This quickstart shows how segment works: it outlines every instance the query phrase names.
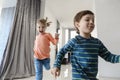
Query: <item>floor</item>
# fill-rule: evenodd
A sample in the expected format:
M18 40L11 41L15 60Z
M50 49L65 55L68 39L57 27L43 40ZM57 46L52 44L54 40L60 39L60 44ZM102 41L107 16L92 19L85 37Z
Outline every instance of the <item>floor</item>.
M114 78L101 78L98 80L120 80L120 79ZM30 78L18 79L15 80L35 80L35 77L30 77ZM45 79L42 80L72 80L70 79L57 79L51 78L53 79L49 78L51 79L46 78L48 79L43 78Z
M61 75L56 79L51 75L50 71L44 70L43 80L71 80L71 69L70 65L62 65L61 71ZM99 80L120 80L120 77L119 79L117 78L99 78ZM17 80L35 80L35 76L32 76L32 77L20 79L14 79Z
M43 76L43 80L71 80L71 76L67 76L72 74L70 74L71 70L70 72L71 68L70 70L70 65L62 65L61 71L61 75L57 78L55 79L51 73L49 69L49 71L45 70L44 70L43 74L44 72ZM14 79L17 80L35 80L35 76L33 76L33 77L21 79ZM69 68L69 69L68 70L68 68ZM49 76L48 77L48 75L49 75Z

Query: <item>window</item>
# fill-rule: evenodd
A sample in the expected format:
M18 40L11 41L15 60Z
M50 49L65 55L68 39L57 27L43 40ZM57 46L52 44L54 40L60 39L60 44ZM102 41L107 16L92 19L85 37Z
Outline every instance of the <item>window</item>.
M5 48L9 34L10 28L12 24L14 13L15 7L10 7L8 8L2 8L1 14L0 17L0 56L1 54L0 59L0 64L1 62L3 53L4 53Z

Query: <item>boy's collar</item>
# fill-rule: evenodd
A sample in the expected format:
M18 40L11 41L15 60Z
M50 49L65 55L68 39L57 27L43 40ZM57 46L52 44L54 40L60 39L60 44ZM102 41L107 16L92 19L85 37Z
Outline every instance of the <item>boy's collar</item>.
M88 38L82 37L80 34L76 36L80 39L84 39L88 40L93 38L91 35L90 38Z

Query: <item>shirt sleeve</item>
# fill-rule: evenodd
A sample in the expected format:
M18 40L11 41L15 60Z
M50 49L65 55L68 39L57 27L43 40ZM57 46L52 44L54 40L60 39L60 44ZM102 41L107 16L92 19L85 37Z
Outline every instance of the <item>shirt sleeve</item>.
M58 53L56 57L55 64L54 62L54 67L56 67L60 69L62 61L65 55L68 51L72 51L74 44L73 40L72 39L68 41L68 43L63 46Z
M100 40L99 42L99 46L100 44L99 49L99 56L103 58L105 60L112 63L120 63L120 55L117 55L113 54L109 51L108 50Z
M53 43L51 44L56 45L57 44L59 39L57 38L53 38L51 34L49 33L48 32L49 38L49 40Z

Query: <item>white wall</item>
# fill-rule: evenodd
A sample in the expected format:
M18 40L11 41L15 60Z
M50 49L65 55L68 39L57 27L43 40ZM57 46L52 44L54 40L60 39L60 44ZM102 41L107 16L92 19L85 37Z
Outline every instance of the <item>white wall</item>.
M120 32L120 0L95 0L96 16L97 28L98 38L102 40L105 45L111 52L115 54L120 55L120 34L119 36ZM100 76L111 77L119 77L120 79L120 63L116 64L114 64L108 63L103 60L100 59L99 68L99 74Z
M48 21L51 21L52 22L50 26L48 27L46 32L47 32L51 33L53 37L55 36L57 24L57 21L55 17L47 5L46 3L45 8L44 18L48 17ZM50 47L51 47L51 53L50 51L51 55L50 53L51 57L51 65L52 67L55 59L55 53L56 55L55 51L55 47L52 43Z

